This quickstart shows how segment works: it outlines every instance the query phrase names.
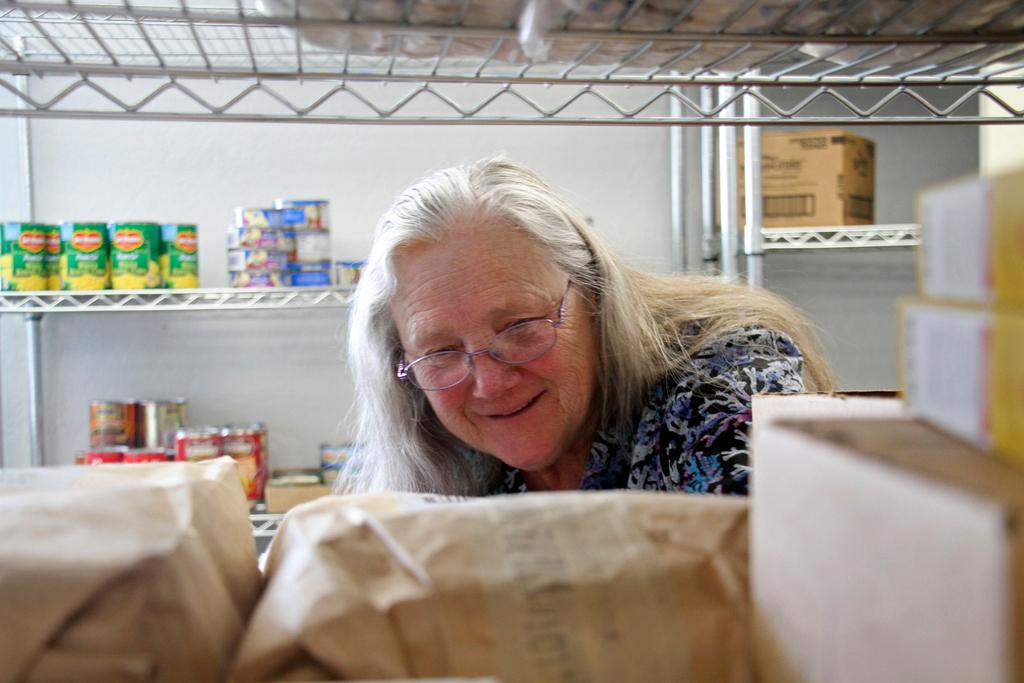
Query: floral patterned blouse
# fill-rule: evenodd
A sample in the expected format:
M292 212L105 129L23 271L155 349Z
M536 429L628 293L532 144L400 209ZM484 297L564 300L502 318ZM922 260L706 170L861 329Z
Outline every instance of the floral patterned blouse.
M600 430L591 448L580 490L635 489L721 494L747 494L749 471L749 435L752 395L762 393L802 393L802 355L787 334L758 328L744 328L711 341L692 358L696 372L668 377L650 388L641 416L631 428L617 433ZM500 494L527 492L526 484L521 471L505 465L497 486L489 493Z

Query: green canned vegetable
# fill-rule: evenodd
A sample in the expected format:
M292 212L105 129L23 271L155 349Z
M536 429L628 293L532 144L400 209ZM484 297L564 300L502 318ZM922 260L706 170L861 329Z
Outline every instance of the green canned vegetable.
M154 223L109 223L108 227L111 261L111 282L114 289L152 289L161 287L161 280L159 260L160 250L160 227Z
M162 227L160 261L161 272L165 286L172 288L195 288L199 287L197 227L193 224L164 224Z
M42 224L9 222L4 224L0 236L0 289L7 291L20 291L43 290L49 285L45 259L46 241L45 233L48 226Z
M51 290L61 290L60 267L61 241L60 234L60 228L55 225L47 225L45 231L45 259L48 282L47 288Z
M106 224L102 223L75 223L65 222L60 225L61 243L60 268L62 290L89 290L108 289L110 285L110 268Z

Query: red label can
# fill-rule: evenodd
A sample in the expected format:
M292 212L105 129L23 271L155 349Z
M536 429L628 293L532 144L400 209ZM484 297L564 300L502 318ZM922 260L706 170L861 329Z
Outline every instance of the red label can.
M267 430L261 423L251 425L226 427L222 432L223 438L223 453L235 459L242 485L249 500L261 500L264 496L264 492L267 475Z
M123 447L114 447L112 448L92 450L86 452L84 461L86 465L91 465L117 463L123 462L124 456L127 449Z
M134 401L119 401L95 400L90 403L90 449L100 449L107 446L134 446L136 431L136 409Z
M184 428L176 431L174 441L175 460L182 461L198 461L212 459L222 455L222 446L223 440L220 429L215 427Z
M139 463L162 462L167 462L168 458L166 452L162 449L141 448L137 449L128 449L124 452L123 463Z

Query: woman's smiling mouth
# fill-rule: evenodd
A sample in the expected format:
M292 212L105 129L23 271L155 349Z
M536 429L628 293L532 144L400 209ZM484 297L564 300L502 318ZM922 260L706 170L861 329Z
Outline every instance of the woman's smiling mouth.
M524 404L508 412L492 414L485 416L492 419L504 419L520 415L534 405L545 392L542 392Z

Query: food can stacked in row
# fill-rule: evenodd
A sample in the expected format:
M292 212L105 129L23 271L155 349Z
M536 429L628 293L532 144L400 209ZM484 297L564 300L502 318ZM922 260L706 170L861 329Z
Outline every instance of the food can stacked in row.
M168 400L95 400L90 403L90 422L89 449L81 459L86 464L166 461L172 456L175 433L187 423L187 401L181 398Z
M355 455L356 448L355 444L336 444L322 443L319 448L320 456L320 464L319 471L321 480L326 484L333 487L339 478L343 477L346 469L350 467L350 463Z
M268 287L295 286L326 287L331 285L331 264L328 202L324 200L293 200L279 199L274 202L274 208L256 208L236 207L233 226L227 231L228 263L231 287Z
M268 433L264 423L257 422L243 425L230 425L223 427L207 426L178 429L174 435L174 460L195 462L210 459L226 455L232 457L236 462L240 479L248 499L254 501L263 499L268 470Z
M198 250L196 225L190 224L66 222L57 225L9 222L3 224L0 242L0 289L7 291L131 289L198 287Z

